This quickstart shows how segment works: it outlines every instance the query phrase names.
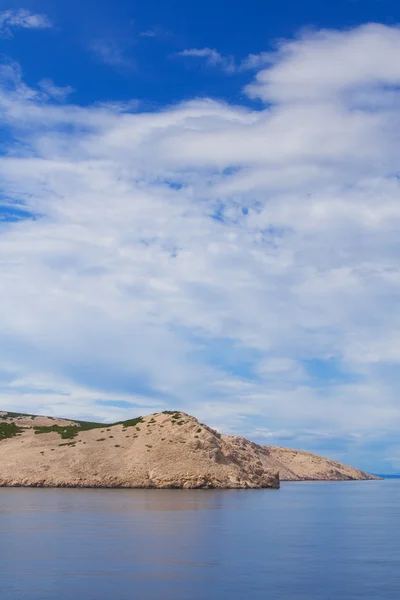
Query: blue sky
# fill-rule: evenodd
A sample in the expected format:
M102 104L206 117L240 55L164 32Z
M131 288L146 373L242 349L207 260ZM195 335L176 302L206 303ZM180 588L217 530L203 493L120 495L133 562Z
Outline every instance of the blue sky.
M221 2L131 2L102 0L60 3L38 1L0 3L0 182L0 409L110 420L172 408L190 412L224 432L243 434L259 442L310 449L378 473L400 471L399 341L399 170L400 47L399 10L393 1L281 2Z
M123 0L71 0L65 3L34 0L30 2L0 2L1 10L26 8L32 12L48 15L55 27L39 35L34 31L15 32L13 39L2 43L2 51L22 63L26 82L33 85L40 79L51 78L60 85L71 85L75 90L73 102L90 103L112 99L127 100L138 98L150 109L197 96L210 96L241 103L250 102L241 89L248 79L248 74L238 73L223 79L219 70L203 69L200 60L194 64L173 56L188 48L214 48L224 56L233 56L239 63L249 55L274 49L277 39L295 35L303 28L350 28L366 22L378 22L391 25L397 23L400 12L392 0L341 0L326 3L317 0L279 1L248 0L245 7L241 1L229 2L229 10L224 0L207 0L200 2L149 0L145 2L127 2Z

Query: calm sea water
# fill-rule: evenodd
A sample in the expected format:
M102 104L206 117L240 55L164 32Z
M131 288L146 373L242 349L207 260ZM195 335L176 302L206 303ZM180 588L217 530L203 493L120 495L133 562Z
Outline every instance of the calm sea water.
M400 481L321 483L287 483L278 491L49 490L33 489L0 489L0 600L170 600L191 599L351 600L359 599L400 600Z

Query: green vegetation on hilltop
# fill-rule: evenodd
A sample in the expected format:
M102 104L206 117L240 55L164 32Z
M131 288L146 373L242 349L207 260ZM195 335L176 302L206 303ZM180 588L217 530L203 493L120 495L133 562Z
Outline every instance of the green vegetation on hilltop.
M171 415L172 422L173 424L178 421L181 421L177 424L180 425L184 423L184 422L179 420L181 420L181 413L178 411L163 411L163 413L161 414Z
M52 433L58 433L63 440L72 440L81 432L96 429L101 429L121 425L125 428L132 427L136 427L138 431L141 430L137 426L145 421L140 415L139 417L110 424L76 420L72 420L70 425L33 426L34 433L38 435ZM15 423L0 423L0 441L7 438L14 437L24 430ZM9 418L30 417L33 421L37 416L28 414L12 412L8 412L0 417L3 421ZM185 423L181 419L181 413L177 411L163 411L163 414L171 415L172 422L181 425ZM149 423L155 423L154 416Z
M176 418L174 419L180 418L180 412L178 411L171 411L165 410L167 411L163 411L162 414L171 415L172 415L172 418Z
M9 419L9 418L28 417L32 418L33 420L35 417L35 415L22 413L16 412L11 412L7 411L4 415L0 415L0 419L5 420Z
M0 423L0 441L6 439L17 436L23 432L23 428L19 427L14 423Z
M35 434L43 434L50 433L54 432L59 433L62 439L72 439L77 436L80 432L94 429L99 428L103 428L107 426L103 423L99 423L80 421L74 421L74 425L60 426L61 425L41 426L35 426L34 429Z
M141 416L136 418L124 421L117 422L113 424L112 425L112 426L117 425L121 425L126 428L131 427L137 426L139 424L143 422L143 416L142 418Z
M125 428L135 426L143 421L143 417L137 417L137 418L119 422L108 425L103 423L82 421L73 421L74 425L62 426L57 425L45 426L35 426L34 429L35 434L45 434L55 432L59 434L62 439L74 439L80 432L85 431L102 428L113 427L111 426L121 425Z

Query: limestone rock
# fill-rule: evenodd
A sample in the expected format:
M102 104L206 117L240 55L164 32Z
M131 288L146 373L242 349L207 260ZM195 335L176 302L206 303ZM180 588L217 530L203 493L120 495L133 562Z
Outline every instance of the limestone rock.
M12 416L2 413L0 423L18 426L17 433L11 432L9 437L0 438L0 486L71 487L171 488L184 489L211 488L279 488L279 476L276 469L266 469L254 458L249 459L245 449L236 448L228 439L185 413L159 413L145 417L139 422L99 426L85 431L85 424L66 420L54 420L46 417Z
M69 420L0 412L0 486L166 488L190 489L203 488L279 488L279 481L318 480L356 480L376 478L362 471L310 453L283 448L261 446L239 436L222 435L183 412L160 413L114 425L91 424ZM2 435L2 426L14 430Z

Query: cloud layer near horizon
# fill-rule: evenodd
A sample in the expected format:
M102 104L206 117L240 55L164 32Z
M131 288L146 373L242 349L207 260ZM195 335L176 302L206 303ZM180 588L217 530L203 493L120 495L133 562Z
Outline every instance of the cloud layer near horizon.
M70 104L56 105L23 83L17 64L2 65L0 104L6 134L0 168L4 189L0 244L2 294L0 300L0 407L113 419L129 414L173 407L191 412L223 429L278 439L281 433L341 437L362 445L373 439L393 435L400 425L400 408L397 396L399 353L399 141L400 29L369 24L347 32L319 31L280 44L274 53L260 57L261 69L245 91L265 104L261 111L202 98L147 114L119 104L83 107Z

